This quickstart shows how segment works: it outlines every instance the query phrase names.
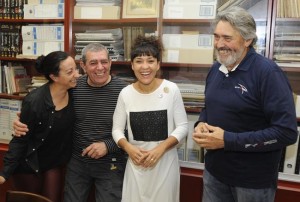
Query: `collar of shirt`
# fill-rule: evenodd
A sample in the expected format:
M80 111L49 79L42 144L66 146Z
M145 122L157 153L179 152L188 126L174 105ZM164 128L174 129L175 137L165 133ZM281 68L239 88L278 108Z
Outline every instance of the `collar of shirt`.
M234 68L233 67L231 71L227 71L229 70L222 64L219 68L219 71L223 72L226 76L228 73L236 70L239 64L237 64Z

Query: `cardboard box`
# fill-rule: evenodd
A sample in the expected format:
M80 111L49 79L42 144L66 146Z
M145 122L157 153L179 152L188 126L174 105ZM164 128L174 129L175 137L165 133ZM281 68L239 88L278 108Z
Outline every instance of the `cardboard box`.
M120 19L120 6L75 6L74 9L74 19Z
M164 5L163 14L163 18L166 19L214 19L216 15L216 5L217 7L216 1L213 1L213 3L182 3L174 4L176 3L166 4Z
M214 49L212 48L203 48L201 49L166 49L164 52L162 60L164 62L179 63L198 64L213 64L213 59Z
M163 34L162 40L165 48L168 49L178 48L185 49L192 49L213 48L213 44L214 36L210 34Z

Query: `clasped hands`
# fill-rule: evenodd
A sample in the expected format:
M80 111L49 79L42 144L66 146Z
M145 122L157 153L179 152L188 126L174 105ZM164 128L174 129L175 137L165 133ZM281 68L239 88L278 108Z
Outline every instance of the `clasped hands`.
M143 149L135 146L134 145L130 145L130 147L127 151L128 154L131 159L135 165L141 166L145 168L152 167L156 164L162 155L163 152L158 150L160 149L159 148L155 148L149 151Z
M224 130L219 127L212 126L206 123L202 122L201 122L195 127L193 135L193 140L201 147L207 149L219 149L224 148Z

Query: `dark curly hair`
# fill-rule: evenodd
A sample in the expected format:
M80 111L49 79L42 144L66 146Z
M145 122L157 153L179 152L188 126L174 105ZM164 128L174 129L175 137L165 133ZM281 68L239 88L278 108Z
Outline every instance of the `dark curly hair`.
M161 40L154 36L147 37L139 35L135 40L133 45L131 49L131 61L133 61L136 57L145 55L148 56L152 56L158 60L156 61L161 61L162 53L164 49Z

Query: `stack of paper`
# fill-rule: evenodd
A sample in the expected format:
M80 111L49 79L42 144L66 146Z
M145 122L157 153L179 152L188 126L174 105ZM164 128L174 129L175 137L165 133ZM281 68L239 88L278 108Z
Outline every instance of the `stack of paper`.
M124 57L123 39L122 30L121 28L115 28L117 29L96 30L86 30L86 32L80 33L75 33L75 48L76 54L75 59L77 60L81 59L81 52L83 48L87 45L91 43L100 43L107 47L108 51L109 51L109 55L113 62L114 61L122 61L124 60L123 55Z

